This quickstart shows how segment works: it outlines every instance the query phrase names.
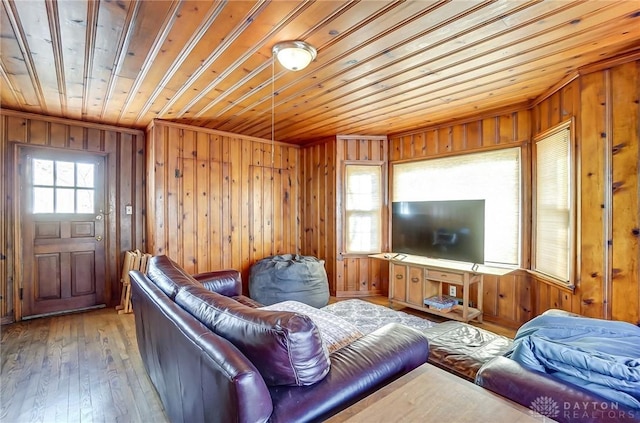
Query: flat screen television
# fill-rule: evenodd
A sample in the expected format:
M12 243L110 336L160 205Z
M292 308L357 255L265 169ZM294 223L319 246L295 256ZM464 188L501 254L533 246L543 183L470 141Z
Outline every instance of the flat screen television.
M484 264L485 200L455 200L451 201L426 201L392 202L392 252L399 253L474 263Z

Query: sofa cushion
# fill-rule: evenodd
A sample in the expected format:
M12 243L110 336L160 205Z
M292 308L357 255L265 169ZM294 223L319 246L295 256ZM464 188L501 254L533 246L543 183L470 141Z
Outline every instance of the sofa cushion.
M169 297L174 300L178 292L182 286L202 285L188 274L178 265L166 255L153 256L149 261L147 271L147 277L151 280Z
M297 301L285 301L260 308L264 310L281 311L286 311L303 314L311 318L320 331L323 342L329 353L333 352L351 343L365 335L357 327L348 321L337 316L319 309Z
M512 340L508 338L475 326L466 323L455 321L446 321L422 332L429 340L430 351L429 362L463 378L473 381L478 370L487 362L506 353L512 345Z
M233 299L211 292L200 286L193 285L184 287L176 294L175 301L214 332L230 341L254 364L268 385L291 385L300 386L313 384L323 379L329 371L330 363L327 351L324 347L318 328L309 317L296 313L255 309L239 303Z

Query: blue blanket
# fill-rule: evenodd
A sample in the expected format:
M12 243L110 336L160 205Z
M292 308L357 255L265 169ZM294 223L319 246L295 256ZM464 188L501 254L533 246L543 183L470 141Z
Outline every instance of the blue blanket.
M541 315L528 322L518 330L513 346L508 356L526 367L543 372L584 388L612 401L640 409L640 328L629 323L588 318L551 315Z

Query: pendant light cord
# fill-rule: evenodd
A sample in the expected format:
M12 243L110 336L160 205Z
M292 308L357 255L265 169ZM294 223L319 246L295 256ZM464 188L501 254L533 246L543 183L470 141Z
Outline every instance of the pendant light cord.
M275 142L275 99L274 101L275 93L275 55L272 59L272 68L271 91L271 182L271 199L272 203L271 214L272 212L271 221L273 222L276 198L274 198L275 188L274 168ZM271 255L275 255L275 247L274 243L275 237L275 225L271 224Z
M275 93L275 55L272 59L272 71L271 88L272 92L271 99L271 166L273 171L274 165L275 138L275 99L274 101Z

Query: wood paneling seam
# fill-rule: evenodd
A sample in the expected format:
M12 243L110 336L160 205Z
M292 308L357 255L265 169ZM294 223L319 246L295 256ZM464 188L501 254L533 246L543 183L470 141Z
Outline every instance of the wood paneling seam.
M613 99L611 75L611 70L604 70L605 110L604 168L604 179L603 183L604 191L604 211L603 226L604 255L603 262L604 266L603 273L603 315L604 319L610 319L612 311L611 298L612 300L612 281L613 245L613 168L612 164L613 130L613 115L612 111L613 103Z
M254 20L256 15L260 14L269 3L262 0L256 4L248 14L247 18L242 20L239 25L234 28L231 33L226 35L220 44L216 46L212 53L201 64L196 71L191 74L188 78L158 113L159 116L163 116L168 112L178 99L182 97L187 92L192 89L192 85L202 76L208 71L210 67L242 33ZM144 112L146 112L143 107Z
M21 102L26 103L24 97L21 92L17 91L15 87L10 80L7 73L6 68L4 61L0 57L0 77L2 78L4 86L9 88L9 90L13 98L16 103L20 103Z
M310 7L311 3L301 3L283 19L260 39L255 41L253 47L240 56L203 89L176 114L178 118L183 117L188 111L192 107L200 101L221 82L244 63L247 59L257 52L267 42L284 27ZM229 95L261 72L266 68L274 63L275 57L270 61L266 61L221 93L216 93L215 99L202 108L200 112L196 113L194 117L199 118L205 113ZM253 95L255 91L263 89L265 85L261 85L234 100L227 106L213 116L217 117L240 104L245 99ZM252 16L262 12L262 10L258 10L250 12ZM283 71L279 74L285 75L289 71ZM296 38L302 39L307 38L304 36L300 36ZM273 76L272 84L276 78ZM239 31L247 29L243 27ZM254 107L252 104L249 109ZM262 98L259 102L263 102Z
M2 0L13 30L16 35L16 40L24 57L24 62L28 72L41 107L45 113L48 113L47 105L44 96L41 84L37 75L32 55L28 45L27 38L15 7L14 0Z
M88 3L87 10L87 28L85 36L84 66L83 73L83 85L82 108L81 115L84 119L88 115L87 111L92 78L94 57L94 52L96 48L96 37L98 21L99 5L98 1L92 1Z
M58 88L58 92L59 96L62 113L65 115L67 114L67 98L62 44L60 34L60 23L57 2L50 0L45 1L50 33L51 33L51 43L53 51Z
M144 79L152 67L155 59L160 51L163 44L172 28L174 23L177 18L177 12L180 2L177 0L173 0L169 9L167 16L163 22L151 48L150 52L145 59L142 67L129 91L126 99L117 120L120 123L124 114L129 108L134 97L137 96ZM144 106L140 109L133 123L135 125L145 113L146 114L159 93L165 86L163 83L165 80L164 78L158 85L155 92L146 101Z
M120 34L120 38L115 45L119 46L116 48L114 60L104 97L102 103L102 109L100 113L100 118L104 118L107 109L115 88L116 82L125 59L128 49L130 41L132 40L135 29L133 24L136 20L141 2L137 1L133 1L133 8L130 3L123 25L125 29ZM127 107L127 103L125 103L124 107L121 108L121 115ZM132 90L128 93L137 92Z

